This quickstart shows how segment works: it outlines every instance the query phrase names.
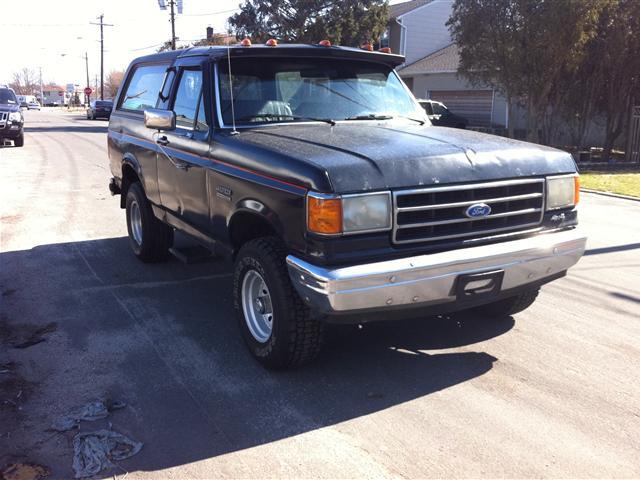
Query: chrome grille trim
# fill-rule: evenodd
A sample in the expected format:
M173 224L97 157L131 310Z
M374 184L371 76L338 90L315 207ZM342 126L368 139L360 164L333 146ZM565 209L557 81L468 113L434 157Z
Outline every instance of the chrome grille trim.
M471 239L489 236L496 232L523 230L538 226L542 221L545 208L545 178L534 178L437 187L396 191L392 192L394 217L392 239L395 244L415 243L467 237ZM464 208L477 203L485 203L496 209L505 209L506 211L491 214L486 217L476 218L467 218L464 214ZM473 198L452 202L450 197L445 203L428 204L428 198L422 199L418 196L425 195L444 193L459 192ZM442 227L452 226L454 230L443 234L432 233L423 235L418 231L413 238L399 238L399 234L403 234L413 229L429 229L433 232L435 227ZM406 218L402 220L398 215L409 213L420 216L420 212L436 218L418 222L409 222ZM417 196L409 201L418 205L399 206L399 200L409 196ZM487 229L487 222L499 223L501 218L512 225L497 225ZM506 191L501 194L491 198L489 189L502 189ZM520 209L510 210L510 202L520 202ZM510 187L515 187L525 192L509 192ZM454 231L457 226L467 231ZM518 216L522 216L522 222L518 223ZM438 219L436 215L446 216ZM453 209L446 213L445 209ZM527 188L534 191L527 192Z

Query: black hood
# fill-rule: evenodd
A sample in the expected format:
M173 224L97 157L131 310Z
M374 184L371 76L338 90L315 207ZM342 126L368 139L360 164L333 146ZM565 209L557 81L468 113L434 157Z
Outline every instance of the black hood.
M21 107L17 104L8 104L0 103L0 111L3 112L12 112L19 111Z
M310 188L328 188L336 193L491 180L575 172L576 168L574 160L568 153L552 148L472 131L440 127L413 125L399 121L382 123L364 122L340 123L335 126L313 124L272 126L243 130L234 138L247 147L251 146L307 164L315 171L314 179L320 170L323 178L328 178L329 185L319 185L311 179ZM291 168L300 172L300 165Z

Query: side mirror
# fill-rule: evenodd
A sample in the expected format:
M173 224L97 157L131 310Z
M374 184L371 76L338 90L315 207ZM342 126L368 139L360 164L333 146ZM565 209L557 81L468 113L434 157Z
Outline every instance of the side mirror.
M175 112L169 110L153 109L144 110L144 123L147 128L170 131L168 130L175 130L176 126L176 117Z

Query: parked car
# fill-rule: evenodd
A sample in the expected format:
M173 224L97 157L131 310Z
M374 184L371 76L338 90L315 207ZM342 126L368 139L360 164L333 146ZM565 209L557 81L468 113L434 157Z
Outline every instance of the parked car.
M468 120L458 115L454 114L442 103L437 101L420 99L418 101L427 114L432 124L436 126L441 126L465 129L468 125Z
M90 102L89 106L86 113L88 119L94 120L98 118L104 118L108 119L110 118L113 106L113 100L96 100Z
M24 121L19 102L13 90L7 87L0 86L0 146L4 145L5 140L13 140L15 147L22 147L24 143L23 125Z
M211 251L233 261L233 305L242 336L254 357L269 368L285 368L309 362L319 353L326 322L355 323L474 309L486 316L507 316L531 306L543 284L564 276L585 251L585 236L577 229L578 177L572 155L555 149L462 130L432 127L424 111L393 69L404 62L403 56L328 45L253 45L244 40L242 46L194 48L151 55L134 60L127 70L108 128L108 150L112 177L109 187L112 193L121 195L132 252L144 263L166 260L177 229ZM211 321L226 321L211 312Z

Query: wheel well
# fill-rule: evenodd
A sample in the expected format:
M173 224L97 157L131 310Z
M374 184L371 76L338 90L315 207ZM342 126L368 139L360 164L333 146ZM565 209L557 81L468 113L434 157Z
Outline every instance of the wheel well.
M125 208L126 204L126 198L129 186L134 183L140 181L139 177L131 165L125 163L122 168L122 175L121 198L121 208Z
M238 212L233 216L229 225L229 235L233 248L237 252L243 244L250 240L261 237L278 235L272 225L265 219L259 215L247 212Z

